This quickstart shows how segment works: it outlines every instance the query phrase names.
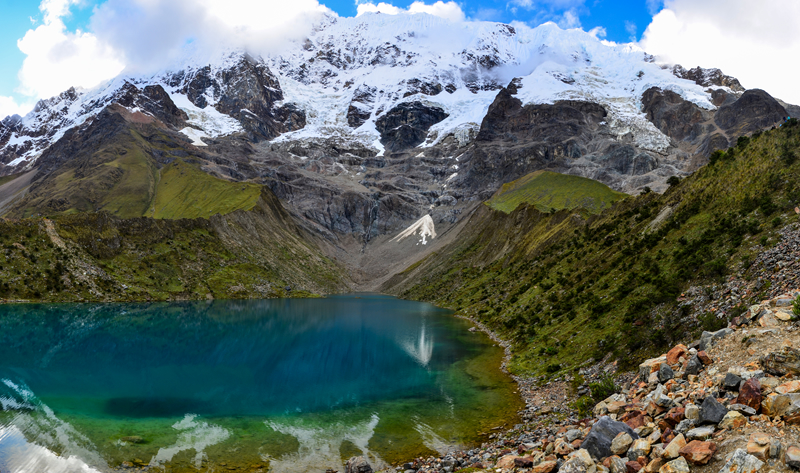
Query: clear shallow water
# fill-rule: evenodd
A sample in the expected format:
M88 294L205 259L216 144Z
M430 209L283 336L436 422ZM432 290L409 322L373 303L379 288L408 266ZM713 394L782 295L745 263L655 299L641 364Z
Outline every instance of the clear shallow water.
M249 301L203 301L145 304L0 305L0 471L108 471L127 461L171 471L223 470L234 471L323 471L327 468L342 469L342 460L361 453L375 464L391 463L479 442L490 428L516 422L515 413L522 407L511 380L498 371L503 352L481 334L468 332L469 325L435 306L376 295L348 295L324 299Z

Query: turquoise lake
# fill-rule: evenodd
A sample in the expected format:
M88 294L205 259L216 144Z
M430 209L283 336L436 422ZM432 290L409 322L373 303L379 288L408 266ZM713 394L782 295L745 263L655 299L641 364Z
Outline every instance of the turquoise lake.
M491 428L515 424L522 405L512 380L498 370L504 353L483 334L468 331L471 325L432 305L367 294L308 299L112 304L0 304L0 472L105 472L132 465L156 471L262 471L293 472L339 470L349 456L364 455L377 467L484 442Z

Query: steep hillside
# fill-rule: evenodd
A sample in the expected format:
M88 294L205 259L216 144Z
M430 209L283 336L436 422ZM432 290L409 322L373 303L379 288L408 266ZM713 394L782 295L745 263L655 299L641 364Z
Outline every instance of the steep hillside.
M347 291L350 283L345 271L335 262L324 256L314 238L298 227L269 190L263 189L250 210L240 210L207 218L165 220L142 217L122 219L104 212L63 215L53 219L33 218L18 220L0 219L0 244L4 257L0 267L0 299L54 301L132 301L185 299L299 297Z
M383 289L405 297L432 301L482 322L514 342L514 354L510 367L517 372L545 373L576 367L592 357L599 359L609 353L629 363L700 330L718 328L770 291L770 280L759 280L759 273L748 270L758 254L778 243L778 229L796 218L795 207L800 199L800 127L795 119L778 129L739 139L737 146L713 154L710 163L661 194L649 193L623 200L596 216L564 210L549 215L524 204L508 215L485 206L477 207L452 244L412 266L386 283ZM708 296L729 276L754 281L751 290L732 294L727 304L709 308L709 313L693 313L690 305L680 302L679 296L693 285L705 287Z
M581 208L593 213L598 213L615 202L629 195L614 191L601 183L586 178L561 174L548 171L537 171L502 186L487 203L492 209L499 210L506 213L510 213L520 205L524 203L531 204L537 209L543 212L566 209L570 210Z

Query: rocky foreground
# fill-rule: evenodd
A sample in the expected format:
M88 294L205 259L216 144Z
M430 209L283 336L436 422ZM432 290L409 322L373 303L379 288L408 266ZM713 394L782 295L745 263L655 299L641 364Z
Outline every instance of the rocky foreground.
M644 361L631 381L624 382L621 391L594 405L592 418L581 419L567 406L566 383L550 383L542 388L535 388L530 381L517 380L529 406L521 415L525 422L508 431L492 435L480 448L454 452L439 458L419 458L393 469L404 473L501 472L568 473L669 473L709 472L730 473L780 472L800 469L800 327L793 312L792 303L800 291L793 291L753 306L730 326L716 332L704 332L700 339L688 345L678 345L662 356ZM347 473L363 473L373 471L363 458L357 457L347 462ZM595 371L614 370L612 364L595 366Z

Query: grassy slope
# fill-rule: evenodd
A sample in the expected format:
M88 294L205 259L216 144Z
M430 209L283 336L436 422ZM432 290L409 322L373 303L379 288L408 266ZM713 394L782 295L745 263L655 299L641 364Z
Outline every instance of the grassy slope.
M208 217L215 214L226 214L238 210L249 210L254 208L261 192L261 185L227 181L213 176L201 170L200 160L187 153L186 146L165 130L152 124L139 124L122 121L123 125L115 128L104 136L99 147L88 145L81 147L73 157L58 167L52 174L42 177L29 194L11 210L10 215L22 217L67 215L84 212L104 211L121 218L150 217L168 219ZM153 156L168 164L160 166Z
M276 198L268 191L264 191L253 210L233 212L227 215L193 219L161 220L148 218L118 219L106 213L82 213L57 217L53 221L56 230L65 243L65 249L57 247L46 232L46 222L42 219L0 220L0 299L54 301L131 301L218 298L304 297L347 290L346 281L339 266L328 258L294 226Z
M628 196L626 194L615 191L601 183L587 178L556 173L548 171L538 171L506 184L486 203L493 209L509 213L524 203L533 205L539 210L545 212L552 210L571 209L580 207L594 213L598 213L615 202Z
M261 191L261 186L255 184L230 182L212 176L194 166L179 159L161 169L153 206L146 212L148 216L167 219L207 217L216 214L226 214L239 209L250 210L255 206Z
M455 243L390 280L384 289L408 298L427 300L479 319L515 343L511 369L518 372L545 373L578 366L591 357L599 358L610 351L625 364L657 351L667 345L718 323L713 317L697 320L679 307L676 298L689 284L718 282L733 272L748 277L746 269L762 246L776 243L775 230L795 215L793 210L800 197L800 163L795 158L800 152L800 126L769 131L712 158L712 162L661 195L649 194L623 200L596 217L561 211L549 216L525 205L508 215L480 206ZM668 207L673 211L661 226L649 231L651 222Z

